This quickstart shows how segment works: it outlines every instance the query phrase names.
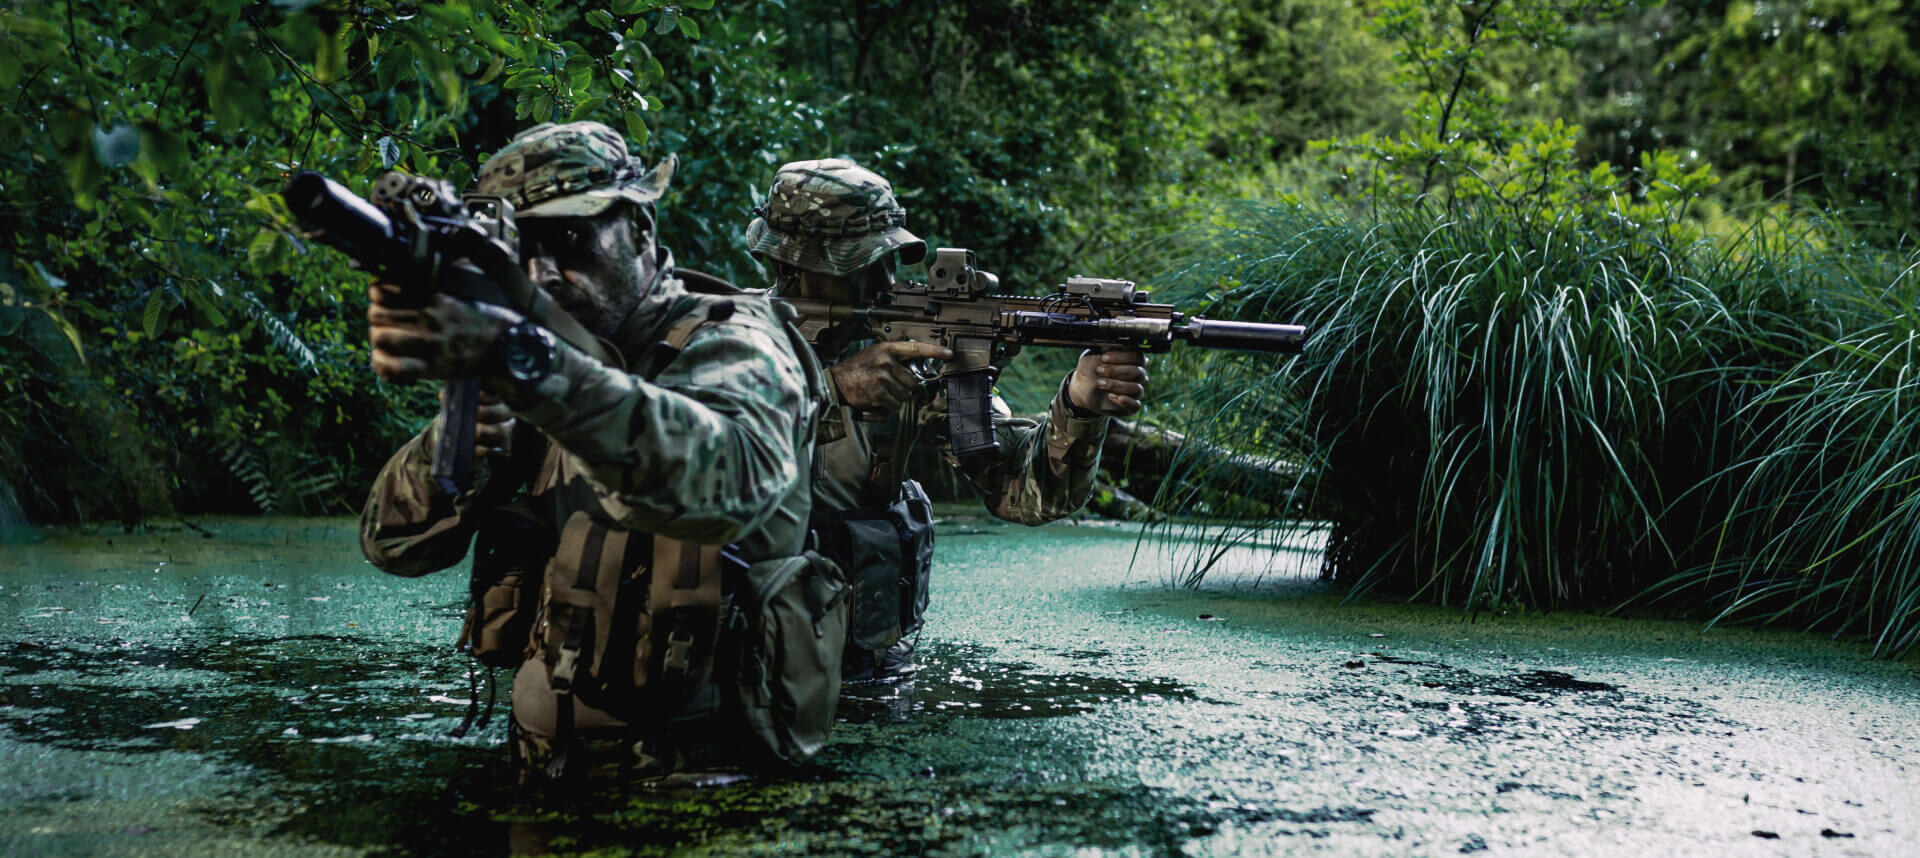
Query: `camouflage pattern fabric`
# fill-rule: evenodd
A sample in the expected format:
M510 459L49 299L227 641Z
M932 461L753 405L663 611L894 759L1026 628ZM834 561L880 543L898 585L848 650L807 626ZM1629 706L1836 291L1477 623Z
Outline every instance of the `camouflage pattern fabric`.
M519 217L587 217L597 215L620 200L643 204L660 198L670 183L678 162L672 155L650 171L642 171L640 163L629 155L625 137L597 121L560 124L544 123L525 130L482 165L474 194L507 198Z
M880 423L855 419L846 407L828 407L817 430L813 492L816 510L847 510L885 505L897 490L908 447L924 437L938 443L945 459L964 474L983 497L987 509L998 518L1033 526L1060 519L1081 509L1090 497L1108 421L1105 417L1079 418L1068 411L1064 382L1041 420L1016 417L997 394L991 400L1000 455L997 468L969 470L954 456L948 439L946 395L935 386L924 387L922 398L902 404L901 412Z
M905 264L915 264L925 257L925 242L904 228L907 214L895 197L890 182L872 172L842 158L792 162L779 168L765 204L756 210L757 216L748 227L749 251L813 271L839 275L851 274L898 250Z
M436 489L429 470L438 421L408 443L383 467L361 517L361 545L367 558L386 572L413 577L460 563L488 504L530 489L555 530L581 509L612 526L707 544L734 543L749 562L801 553L811 501L805 475L811 464L811 411L805 371L770 303L757 293L710 294L689 292L662 253L663 279L611 340L630 366L607 366L562 343L548 380L511 403L519 422L516 432L539 431L560 451L548 485L515 484L518 461L492 462L474 490L451 502ZM552 736L554 701L547 661L537 655L524 663L514 685L514 724L523 733ZM579 736L630 735L627 724L580 704L574 720ZM725 319L696 327L679 352L657 347L676 323L701 315Z
M620 368L603 365L560 342L551 377L525 400L511 403L520 421L541 431L563 450L558 479L592 504L592 513L618 525L705 544L737 542L747 560L796 554L804 542L807 505L802 490L811 445L800 434L808 408L804 373L766 299L745 293L730 300L737 310L729 322L699 327L685 348L650 383ZM464 508L441 497L428 474L437 422L397 452L382 470L362 517L362 546L369 559L386 572L417 576L461 561L472 529ZM614 337L614 346L637 361L648 361L667 328L711 301L687 292L677 278L667 277ZM484 496L492 490L482 481L468 498ZM555 518L563 523L571 507Z

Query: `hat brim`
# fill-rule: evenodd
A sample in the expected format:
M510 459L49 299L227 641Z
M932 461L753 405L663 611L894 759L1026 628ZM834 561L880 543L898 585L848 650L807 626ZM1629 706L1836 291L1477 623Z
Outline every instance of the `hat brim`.
M748 227L747 238L749 252L812 271L838 276L849 275L863 269L893 252L898 252L903 264L917 264L926 257L926 243L903 227L892 227L883 231L855 236L833 237L797 235L774 230L764 218L755 218Z
M619 187L599 188L552 198L516 212L517 217L591 217L599 215L619 202L624 201L640 204L656 201L664 195L677 169L677 156L670 154L646 174Z

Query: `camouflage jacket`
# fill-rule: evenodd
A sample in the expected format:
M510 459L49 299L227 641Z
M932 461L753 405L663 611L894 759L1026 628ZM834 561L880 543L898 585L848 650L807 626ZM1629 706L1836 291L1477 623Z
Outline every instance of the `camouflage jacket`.
M878 423L860 419L834 395L816 430L813 496L816 510L837 510L883 506L892 500L904 469L909 448L923 437L936 442L948 463L961 471L982 496L987 509L998 518L1034 526L1062 518L1082 508L1090 496L1108 421L1105 417L1079 418L1068 410L1064 379L1045 416L1038 420L1015 416L998 394L991 399L1000 454L997 467L968 470L953 455L947 436L946 393L936 385L923 386L921 397L903 404L899 412ZM823 365L836 362L822 355Z
M606 366L561 342L550 377L521 401L510 402L517 416L516 439L534 428L559 451L553 504L546 507L555 531L576 511L584 511L615 528L656 533L702 544L735 543L748 561L800 553L805 537L810 502L802 476L810 466L810 409L804 370L766 298L724 287L693 293L671 271L669 258L659 284L610 341L628 366ZM411 577L454 565L465 556L478 511L515 495L541 462L494 462L473 491L451 502L436 489L429 474L437 421L393 456L380 473L361 517L361 543L368 560L387 572ZM671 328L700 314L725 318L699 325L677 353L663 342ZM715 315L719 303L732 309Z

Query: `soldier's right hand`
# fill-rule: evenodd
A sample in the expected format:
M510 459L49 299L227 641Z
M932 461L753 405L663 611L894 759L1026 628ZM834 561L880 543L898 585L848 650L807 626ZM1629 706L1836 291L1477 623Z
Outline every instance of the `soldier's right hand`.
M909 399L923 382L910 367L911 362L928 359L951 360L954 355L950 350L936 345L903 341L889 341L870 346L829 368L841 402L860 411L882 412L890 411Z
M437 292L425 306L400 306L401 289L391 284L374 281L369 288L368 324L372 366L377 375L390 383L409 384L425 379L446 379L475 375L498 336L520 318L505 308L461 300Z

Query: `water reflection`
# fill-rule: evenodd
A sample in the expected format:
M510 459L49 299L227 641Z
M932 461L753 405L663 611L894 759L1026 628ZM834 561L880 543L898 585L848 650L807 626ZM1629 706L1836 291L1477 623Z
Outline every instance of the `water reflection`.
M695 847L721 854L753 854L787 849L878 856L947 848L971 853L1011 825L1052 832L1049 839L1117 847L1158 841L1165 849L1236 814L1140 789L1033 781L1030 774L972 766L918 727L1078 715L1102 707L1192 699L1192 692L1173 681L1045 672L1028 662L998 660L991 648L930 641L920 650L920 669L910 682L852 688L843 696L841 738L818 765L793 775L761 775L744 784L693 789L596 788L559 799L535 799L510 788L498 713L491 728L460 740L448 736L469 703L463 663L449 650L348 635L243 636L221 629L193 629L145 640L112 637L86 642L13 641L0 650L0 722L13 740L81 751L188 752L232 761L249 792L213 814L222 825L249 826L248 804L285 812L272 834L407 855L568 854L593 849L636 855L667 854ZM48 793L28 797L28 803L86 801L89 795Z
M1030 662L997 660L991 647L935 641L922 646L916 654L920 667L909 679L893 684L851 686L843 689L838 719L850 723L900 723L920 718L960 716L993 719L1047 718L1088 712L1104 705L1194 699L1193 691L1174 681L1155 678L1123 679L1078 672L1046 673ZM1087 661L1088 651L1072 651L1065 656Z

